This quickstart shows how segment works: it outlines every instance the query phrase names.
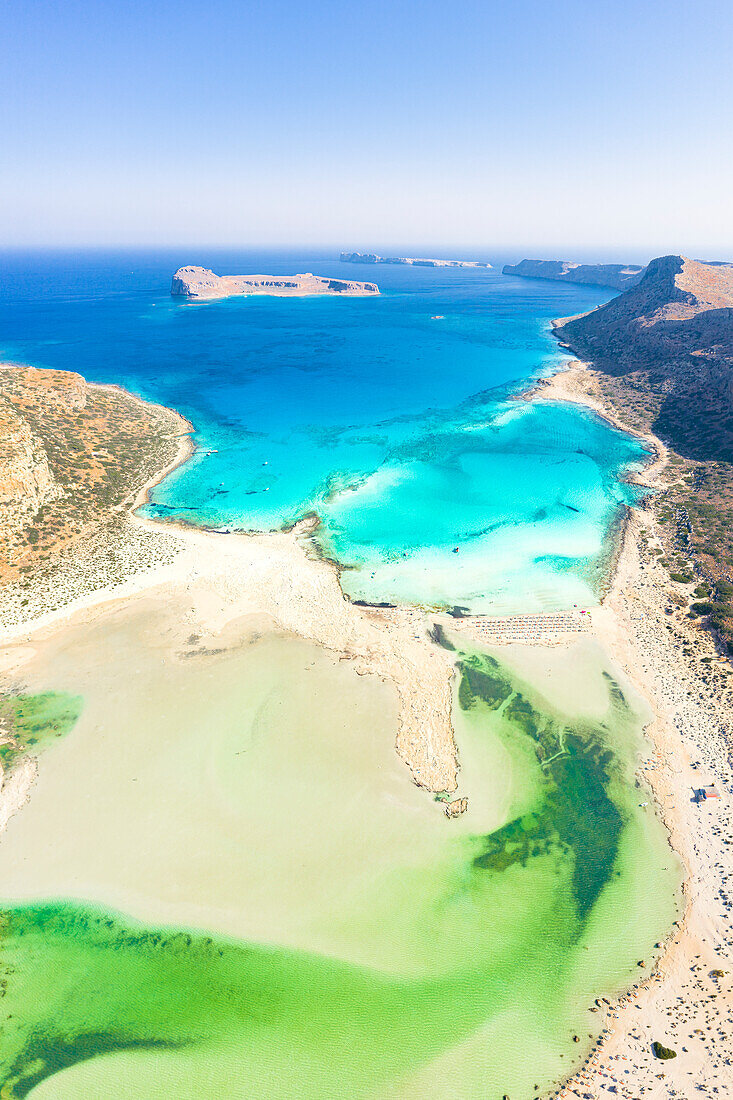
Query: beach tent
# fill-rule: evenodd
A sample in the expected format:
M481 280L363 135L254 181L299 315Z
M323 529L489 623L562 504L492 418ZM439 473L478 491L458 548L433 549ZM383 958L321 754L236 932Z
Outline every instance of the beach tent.
M713 785L709 785L700 789L695 792L697 802L701 802L710 799L716 799L721 797L714 784Z

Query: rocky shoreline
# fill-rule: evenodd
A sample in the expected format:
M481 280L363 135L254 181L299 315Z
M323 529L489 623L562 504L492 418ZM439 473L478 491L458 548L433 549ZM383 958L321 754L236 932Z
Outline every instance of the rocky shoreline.
M613 288L619 290L625 290L635 285L640 281L645 269L636 265L612 264L584 264L568 261L522 259L518 264L508 264L503 267L502 274L527 278L542 279Z

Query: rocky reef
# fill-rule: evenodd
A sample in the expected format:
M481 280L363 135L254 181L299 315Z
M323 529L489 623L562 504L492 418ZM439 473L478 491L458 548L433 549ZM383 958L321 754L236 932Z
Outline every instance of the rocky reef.
M445 815L449 818L454 818L459 816L466 812L468 808L468 797L461 797L445 804L444 809Z
M321 294L356 296L374 295L380 293L377 285L370 282L360 282L328 278L307 273L290 276L250 275L217 275L211 270L195 266L180 267L172 278L171 295L197 299L221 298L229 296L258 294L278 296L307 296Z
M505 265L502 270L502 274L533 278L538 278L583 284L604 286L620 290L625 290L635 285L640 281L645 269L634 265L608 264L581 264L570 261L523 259L520 263L513 265Z
M340 257L341 262L368 264L391 264L440 268L479 268L488 269L493 266L487 262L406 257L382 257L376 254L356 252L341 252Z

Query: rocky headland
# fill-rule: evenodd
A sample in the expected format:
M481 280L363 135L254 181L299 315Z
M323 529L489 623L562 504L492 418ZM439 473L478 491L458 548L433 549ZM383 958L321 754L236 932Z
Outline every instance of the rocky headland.
M584 315L555 323L557 337L610 374L645 371L645 381L653 387L664 386L667 408L661 411L661 435L673 433L677 442L695 451L725 452L725 456L733 459L733 440L731 412L733 352L733 266L707 264L678 256L665 256L652 260L638 284L617 298ZM690 425L690 399L696 407L701 402L713 423ZM677 402L669 406L670 391L684 395L684 408L671 412Z
M341 252L340 257L341 262L367 264L390 264L439 268L476 268L489 269L493 266L489 262L407 257L383 257L376 254L356 252Z
M180 267L172 278L171 295L195 299L208 299L239 295L303 296L320 295L364 296L380 294L375 283L328 278L306 273L289 276L254 275L217 275L211 270L195 266Z
M64 605L68 596L93 585L114 585L169 553L167 535L157 538L132 522L128 510L145 481L164 473L191 453L190 425L175 412L141 400L117 387L91 384L73 372L0 364L0 607L3 627L25 620L39 601L50 608Z
M652 261L639 286L581 317L555 322L556 336L585 359L536 385L533 397L587 404L622 429L638 432L655 458L642 477L651 490L629 514L610 591L591 619L599 640L650 705L653 718L645 731L654 748L640 762L637 780L642 790L648 783L674 849L684 864L684 913L663 945L662 954L636 984L619 998L599 998L592 1009L602 1026L596 1045L580 1070L551 1094L560 1100L661 1098L724 1094L733 1062L730 915L733 748L733 696L730 663L733 647L731 512L733 468L728 460L690 458L687 449L703 444L717 454L725 444L721 422L731 413L727 379L731 367L730 267L671 256ZM721 798L700 803L694 793L707 784L715 784ZM662 410L671 434L663 440L655 435ZM660 1061L659 1047L675 1052L673 1061Z
M559 340L592 368L582 373L584 386L600 404L631 429L660 438L669 450L669 460L654 505L664 545L663 559L673 579L683 587L686 612L712 629L727 652L733 654L733 265L703 263L678 256L664 256L651 261L639 285L585 315L556 321L553 329Z
M635 285L640 281L645 269L634 265L610 264L581 264L569 261L524 259L515 265L505 265L502 270L502 274L608 287L619 290L625 290Z

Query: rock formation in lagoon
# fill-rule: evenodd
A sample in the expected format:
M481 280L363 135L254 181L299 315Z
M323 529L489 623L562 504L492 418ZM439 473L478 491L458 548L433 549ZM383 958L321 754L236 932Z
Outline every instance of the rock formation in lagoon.
M406 257L384 257L371 253L349 252L341 252L340 257L341 262L369 264L391 264L413 266L419 266L435 268L447 267L456 268L476 268L489 269L493 266L487 262Z
M502 270L502 274L533 278L537 278L581 284L605 286L620 290L624 290L637 284L643 276L645 269L635 265L609 264L580 264L573 261L524 259L516 265L506 264Z
M197 299L256 294L279 296L302 296L322 294L352 296L362 296L379 294L377 284L327 278L306 273L289 276L254 275L217 275L211 270L195 266L180 267L172 278L171 295Z
M468 797L461 797L445 804L444 811L448 818L455 818L466 812L468 808Z

